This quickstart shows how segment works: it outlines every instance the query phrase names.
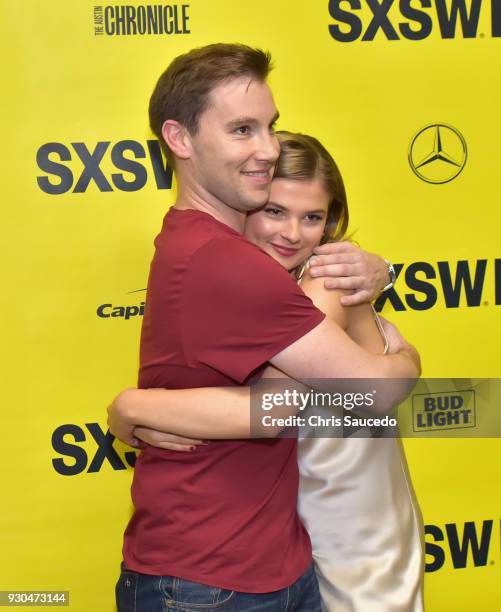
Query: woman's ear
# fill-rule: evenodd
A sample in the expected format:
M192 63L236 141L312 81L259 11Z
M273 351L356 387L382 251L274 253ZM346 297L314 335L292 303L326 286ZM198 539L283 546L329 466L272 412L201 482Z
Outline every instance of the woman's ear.
M176 157L183 159L188 159L191 155L190 139L187 129L182 124L177 121L168 119L162 126L162 135L167 145Z

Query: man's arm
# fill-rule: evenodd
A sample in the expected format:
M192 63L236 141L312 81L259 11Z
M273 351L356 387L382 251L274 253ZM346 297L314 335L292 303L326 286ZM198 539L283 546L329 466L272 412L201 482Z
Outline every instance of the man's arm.
M269 360L272 364L295 380L316 379L351 378L405 378L412 379L420 376L420 362L416 349L402 338L401 342L392 348L394 354L384 355L372 355L355 343L340 326L331 320L326 319L309 332Z
M108 408L108 422L111 433L128 444L135 445L134 428L139 426L192 438L209 439L247 438L251 436L250 387L211 387L209 388L173 390L157 389L131 389L123 391ZM394 378L413 379L419 376L419 357L415 349L402 338L394 326L387 327L387 334L391 334L390 343L393 354L382 356L371 355L352 341L337 323L325 319L321 324L273 358L271 362L283 372L298 380L316 378ZM263 436L276 436L282 428L267 427L258 432ZM288 413L293 414L298 410L291 407ZM403 399L406 391L402 388L402 397L392 401Z

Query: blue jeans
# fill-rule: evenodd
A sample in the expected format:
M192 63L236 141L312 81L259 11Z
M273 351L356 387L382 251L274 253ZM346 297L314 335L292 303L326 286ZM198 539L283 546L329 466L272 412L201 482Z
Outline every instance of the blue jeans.
M116 586L116 600L118 612L200 612L214 610L220 610L226 612L256 612L260 611L271 612L321 612L321 606L318 582L312 565L297 581L290 586L275 592L259 594L238 592L205 585L170 576L152 576L129 571L122 565L121 574Z

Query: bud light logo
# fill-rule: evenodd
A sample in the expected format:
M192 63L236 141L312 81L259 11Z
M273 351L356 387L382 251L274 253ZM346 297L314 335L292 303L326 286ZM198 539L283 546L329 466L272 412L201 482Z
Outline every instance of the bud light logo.
M414 431L419 432L450 429L459 429L475 427L476 419L475 394L472 389L458 392L425 394L418 394L413 396L412 401Z
M393 41L404 39L415 41L426 39L434 32L443 39L463 38L468 39L490 36L494 38L501 37L501 3L497 0L329 0L329 13L333 21L328 27L331 37L340 42L372 41L377 37ZM479 31L479 22L482 12L490 12L490 23L485 33Z

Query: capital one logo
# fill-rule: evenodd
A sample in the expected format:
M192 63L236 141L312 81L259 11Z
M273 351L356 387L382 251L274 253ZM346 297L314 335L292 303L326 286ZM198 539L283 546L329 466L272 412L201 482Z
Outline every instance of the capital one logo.
M425 39L436 29L441 39L464 38L475 38L483 36L501 37L501 3L497 0L329 0L329 13L334 22L328 25L330 34L338 42L371 41L378 37L385 38L390 41L404 39L417 41ZM480 16L485 11L490 11L490 24L485 33L478 30Z

